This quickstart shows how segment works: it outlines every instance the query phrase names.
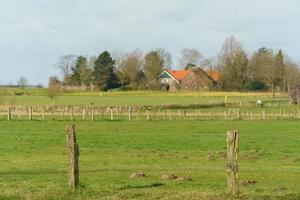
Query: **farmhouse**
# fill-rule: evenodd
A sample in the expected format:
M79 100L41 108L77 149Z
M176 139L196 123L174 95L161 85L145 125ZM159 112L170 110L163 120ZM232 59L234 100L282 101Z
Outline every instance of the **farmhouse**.
M200 68L191 68L193 69L176 70L168 69L170 70L165 70L161 73L159 77L162 88L166 89L167 91L184 90L208 90L216 87L217 86L217 82L219 79L219 75L218 71L214 70L206 71Z

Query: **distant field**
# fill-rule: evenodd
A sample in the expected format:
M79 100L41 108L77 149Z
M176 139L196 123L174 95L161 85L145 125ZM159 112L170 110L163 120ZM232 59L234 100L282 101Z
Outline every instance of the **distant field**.
M0 127L0 199L135 199L226 199L226 180L224 168L224 159L219 155L226 149L225 136L225 131L229 129L239 129L241 134L240 141L239 175L241 179L254 180L259 183L253 185L241 186L241 199L300 199L300 190L299 186L300 174L300 121L274 121L270 122L248 121L198 121L187 121L119 122L76 122L80 152L80 175L81 181L79 191L72 193L67 190L65 134L65 125L69 123L64 121L56 122L47 121L43 122L33 121L20 122L14 121L10 122L2 121ZM186 182L164 181L159 178L163 174L172 174L191 177L194 181ZM131 180L127 177L132 173L142 171L148 176L144 179Z
M174 104L178 105L197 104L215 104L224 102L226 96L226 103L239 104L240 102L245 103L255 104L256 100L260 99L267 103L271 103L277 106L283 106L288 104L288 98L280 94L276 94L276 98L272 98L272 93L250 93L228 92L173 92L151 91L127 91L123 92L73 92L65 93L61 96L54 97L54 105L88 105L92 103L100 106L129 105L165 105ZM3 104L20 105L45 105L50 104L50 98L46 96L46 92L44 88L37 90L28 90L28 94L20 95L8 95L7 90L0 99Z

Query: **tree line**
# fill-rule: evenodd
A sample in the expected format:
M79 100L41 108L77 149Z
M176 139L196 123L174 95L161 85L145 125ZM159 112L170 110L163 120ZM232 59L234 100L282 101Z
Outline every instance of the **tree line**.
M196 49L182 49L179 61L179 68L187 68L200 67L206 70L218 70L220 74L220 79L218 83L218 90L229 91L251 91L268 90L274 92L288 92L293 88L297 87L300 76L298 64L293 61L280 49L276 51L270 48L262 47L252 53L246 53L241 44L234 36L227 38L217 56L210 58L206 58ZM137 49L131 52L125 53L104 51L98 56L89 57L85 56L66 55L59 58L58 62L55 66L63 73L63 79L60 84L70 86L84 86L87 88L95 87L103 91L105 91L116 88L129 89L160 89L159 76L163 70L171 68L173 63L171 54L162 48L145 53ZM52 82L58 81L56 77L51 77Z

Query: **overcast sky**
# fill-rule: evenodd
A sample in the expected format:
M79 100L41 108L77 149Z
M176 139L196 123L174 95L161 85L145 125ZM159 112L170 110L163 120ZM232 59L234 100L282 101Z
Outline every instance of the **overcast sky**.
M0 84L16 83L21 76L25 77L33 84L41 83L46 85L49 76L60 74L53 66L59 56L66 54L85 55L96 55L105 50L111 51L117 49L128 51L138 48L144 51L162 47L173 54L174 65L177 64L179 54L182 48L197 48L204 56L215 56L220 49L226 37L233 35L241 41L248 54L262 46L277 49L281 48L296 61L300 61L300 0L294 0L104 0L0 0L0 55L1 60L0 67Z

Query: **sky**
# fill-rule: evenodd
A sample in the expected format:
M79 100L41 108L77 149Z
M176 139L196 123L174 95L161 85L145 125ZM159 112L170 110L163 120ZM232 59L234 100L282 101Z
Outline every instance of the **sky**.
M217 55L227 37L234 35L242 44L248 54L263 46L275 49L281 49L296 61L300 61L300 0L294 0L104 0L0 0L0 84L14 84L22 77L28 78L29 83L47 85L48 78L53 75L60 75L59 71L55 68L55 64L60 56L69 54L89 56L98 55L104 50L113 51L131 51L138 48L145 52L158 48L164 48L173 55L174 66L177 65L180 53L183 48L197 48L204 56L211 57Z

